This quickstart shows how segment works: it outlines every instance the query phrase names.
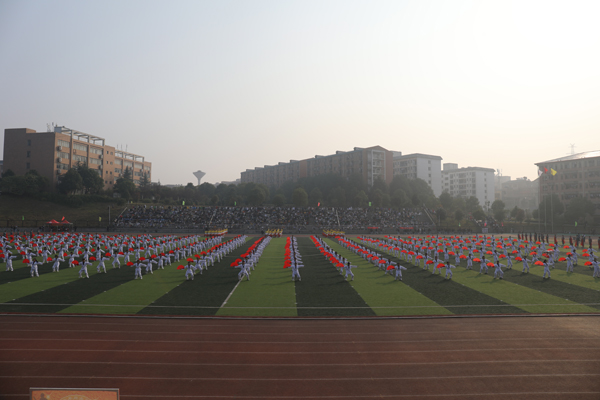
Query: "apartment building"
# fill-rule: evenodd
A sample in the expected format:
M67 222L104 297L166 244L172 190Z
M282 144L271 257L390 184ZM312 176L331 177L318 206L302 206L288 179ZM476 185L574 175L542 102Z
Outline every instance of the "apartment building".
M539 168L541 174L538 180L539 184L539 203L547 195L556 194L566 206L572 199L578 197L586 198L596 204L596 215L600 214L600 151L589 151L546 161L534 164Z
M457 163L444 163L442 173L442 191L446 191L454 197L460 197L467 198L474 196L479 199L479 204L485 209L489 208L495 199L495 191L494 176L495 170L490 168L474 167L459 168Z
M360 148L356 147L350 151L338 151L334 154L325 156L317 155L312 158L298 161L293 159L289 163L281 162L276 165L268 165L247 170L241 173L241 183L253 182L278 187L288 181L296 181L301 178L330 174L340 175L347 178L354 174L358 174L362 176L365 183L370 186L379 178L390 184L393 177L393 153L379 146L374 146L367 148Z
M438 197L442 194L442 176L441 165L442 157L438 156L418 153L403 155L397 153L394 154L393 165L394 175L404 176L408 179L421 179L427 183L431 188L435 196Z
M131 170L133 182L139 185L144 175L151 181L151 163L146 161L144 156L137 155L105 144L106 139L64 127L54 127L54 131L46 132L39 132L27 128L5 129L4 134L4 170L11 170L18 175L23 175L28 171L33 169L50 180L51 186L55 187L63 175L71 168L81 163L96 171L104 180L104 189L109 189L113 187L116 179L123 176L126 169Z

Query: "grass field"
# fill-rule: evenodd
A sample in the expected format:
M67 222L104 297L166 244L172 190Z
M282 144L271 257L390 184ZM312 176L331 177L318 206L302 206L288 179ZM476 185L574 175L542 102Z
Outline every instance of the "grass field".
M50 262L39 267L40 277L31 278L27 267L18 260L14 261L15 271L6 273L4 264L0 264L0 312L95 314L116 314L291 317L300 316L386 316L431 315L561 313L600 313L600 278L592 278L592 271L581 261L573 273L565 273L565 263L557 263L550 279L542 279L543 266L532 266L529 274L522 273L520 262L505 272L503 280L493 279L493 274L479 274L478 269L466 270L464 261L454 271L453 279L447 281L443 276L402 260L396 260L406 267L402 281L398 281L330 238L325 242L358 267L354 269L355 279L346 281L336 268L319 251L309 237L297 237L298 245L305 267L300 269L302 281L291 281L291 270L283 268L285 238L274 238L266 248L249 281L237 277L239 270L229 265L259 238L251 237L240 247L192 281L185 281L183 270L177 270L178 262L145 276L142 280L134 280L133 268L125 266L115 270L107 263L108 273L97 273L94 267L89 268L90 279L78 278L78 268L62 268L59 273L52 273Z

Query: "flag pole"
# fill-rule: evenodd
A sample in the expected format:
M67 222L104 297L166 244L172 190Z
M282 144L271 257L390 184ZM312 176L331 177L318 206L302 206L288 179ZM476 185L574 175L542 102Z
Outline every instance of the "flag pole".
M551 224L552 234L554 229L553 226L553 181L554 177L553 174L551 180L552 182L550 194L551 198Z

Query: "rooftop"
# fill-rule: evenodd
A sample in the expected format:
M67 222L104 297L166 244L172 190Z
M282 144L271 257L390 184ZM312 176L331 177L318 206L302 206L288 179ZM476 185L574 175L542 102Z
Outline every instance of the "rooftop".
M442 156L431 155L420 153L411 153L413 154L409 154L397 156L393 157L396 159L406 159L419 158L423 158L437 160L442 160Z
M561 162L566 161L578 160L588 158L600 157L600 150L596 150L598 151L590 151L571 155L538 163L534 164L537 165L547 163Z

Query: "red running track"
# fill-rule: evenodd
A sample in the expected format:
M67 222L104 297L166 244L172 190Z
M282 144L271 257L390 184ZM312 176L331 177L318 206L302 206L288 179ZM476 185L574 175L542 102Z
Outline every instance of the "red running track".
M340 320L270 319L235 320L219 319L17 316L0 316L0 399L27 399L30 387L119 388L123 399L407 399L578 399L600 399L600 317L520 317Z

